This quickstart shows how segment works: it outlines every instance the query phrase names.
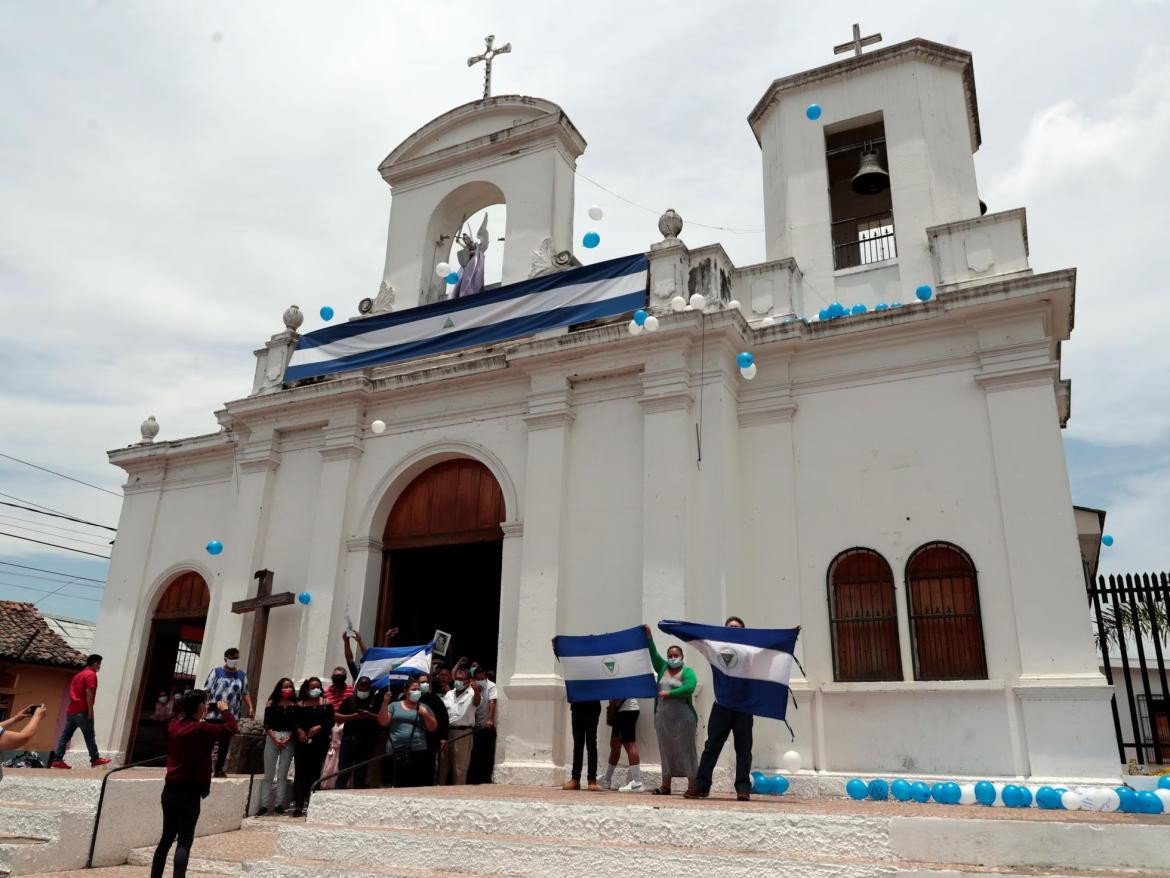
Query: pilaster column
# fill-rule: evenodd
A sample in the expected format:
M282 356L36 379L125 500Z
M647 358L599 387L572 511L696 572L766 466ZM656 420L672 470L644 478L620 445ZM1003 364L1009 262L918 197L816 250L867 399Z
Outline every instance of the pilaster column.
M335 610L336 622L343 624L347 614L357 629L368 634L367 644L378 643L381 633L376 631L376 617L380 593L380 585L384 548L382 540L367 536L355 536L346 540L342 584L335 604L340 610ZM340 642L340 634L343 628L337 628L328 644L327 664L337 664L343 662L343 652Z
M363 450L361 435L361 408L354 406L332 414L324 432L324 446L320 451L322 464L315 504L315 516L304 587L312 596L312 601L304 610L296 668L297 677L327 674L330 656L337 664L341 656L340 634L344 626L347 592L342 583L342 563L348 552L345 542L348 520L348 503L359 457Z
M557 672L549 641L556 634L564 532L565 483L573 414L570 385L563 374L533 374L526 421L528 426L523 535L519 555L519 583L516 607L515 656L513 672L505 688L509 703L508 735L505 741L505 761L551 764L563 719L563 681ZM504 565L516 563L514 547L506 537Z

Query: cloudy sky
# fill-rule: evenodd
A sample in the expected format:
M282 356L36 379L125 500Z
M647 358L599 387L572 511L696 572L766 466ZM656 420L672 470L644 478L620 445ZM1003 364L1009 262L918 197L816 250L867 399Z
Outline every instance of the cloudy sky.
M608 2L558 4L493 0L473 4L430 0L319 2L0 2L0 321L0 451L97 485L81 486L0 457L0 501L45 507L108 526L118 518L120 477L103 452L137 440L140 420L155 413L165 439L215 431L213 409L250 391L254 349L281 327L280 314L293 301L312 315L324 304L347 316L360 298L376 293L383 263L389 195L375 168L396 144L431 117L480 95L482 72L465 66L489 32L515 48L496 63L495 92L541 95L562 105L589 142L580 171L649 211L638 209L578 180L578 231L591 202L608 211L598 259L648 249L660 210L671 205L691 222L751 229L762 226L759 152L744 118L773 78L828 62L856 19L890 43L919 35L973 51L984 141L976 159L982 192L992 211L1026 205L1034 269L1079 268L1076 329L1064 353L1064 373L1073 380L1073 416L1065 435L1075 502L1106 508L1117 545L1104 556L1107 571L1170 569L1166 532L1170 516L1170 296L1160 263L1170 251L1170 7L1164 2L952 2L903 2L882 7L856 2ZM37 600L45 610L93 618L101 586L87 580L68 581L28 567L102 580L106 564L98 559L0 536L0 597ZM106 554L110 532L1 505L0 530ZM692 246L719 239L740 265L763 259L763 235L709 232L690 224L682 236Z

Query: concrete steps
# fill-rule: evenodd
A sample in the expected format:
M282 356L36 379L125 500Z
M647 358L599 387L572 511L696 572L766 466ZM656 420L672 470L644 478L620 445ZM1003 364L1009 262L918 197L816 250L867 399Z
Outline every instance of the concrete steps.
M13 876L38 873L51 869L77 868L84 864L89 841L91 818L83 811L72 808L49 805L37 802L27 803L7 801L0 803L0 876Z
M241 875L244 862L264 859L272 855L276 840L276 833L266 827L249 829L196 838L188 864L189 871L220 875ZM155 846L148 846L132 850L127 857L128 865L150 866L153 860ZM173 864L173 850L168 859L167 874L170 874ZM256 824L260 821L248 821Z

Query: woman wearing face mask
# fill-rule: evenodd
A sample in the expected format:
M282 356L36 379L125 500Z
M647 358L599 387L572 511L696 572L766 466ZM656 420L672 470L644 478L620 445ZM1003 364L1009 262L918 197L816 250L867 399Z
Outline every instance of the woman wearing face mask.
M697 717L692 698L697 682L693 669L685 665L682 648L677 645L670 645L665 661L657 650L649 626L643 626L653 666L658 676L658 696L655 703L655 727L658 741L662 774L661 786L651 792L660 795L670 795L672 777L685 777L688 782L688 791L693 791L697 765L695 737L697 728Z
M430 675L421 674L417 676L422 694L420 701L435 717L437 725L435 731L427 731L427 756L423 781L424 785L434 785L436 777L438 754L448 739L449 717L440 693L433 692Z
M372 759L378 730L377 721L382 699L381 693L373 692L370 677L361 675L357 680L350 696L341 703L334 718L342 724L338 769L341 773L336 780L336 788L345 789L351 786L356 789L366 789L368 766L362 765L354 771L348 771L353 765Z
M324 698L324 688L319 677L309 677L301 684L299 703L294 713L297 743L294 755L294 804L291 816L300 817L307 806L311 787L320 778L334 723L334 712L332 707Z
M433 714L421 702L423 693L416 677L408 682L401 699L396 701L388 699L383 705L378 718L379 724L389 729L387 747L393 767L393 786L398 787L418 786L427 783L426 774L427 732L437 730L437 722Z
M275 780L275 813L282 816L285 812L287 781L290 766L295 749L295 731L296 689L292 680L286 677L279 680L271 693L264 712L265 745L263 757L264 773L260 796L260 808L255 816L265 816L273 804L273 786Z

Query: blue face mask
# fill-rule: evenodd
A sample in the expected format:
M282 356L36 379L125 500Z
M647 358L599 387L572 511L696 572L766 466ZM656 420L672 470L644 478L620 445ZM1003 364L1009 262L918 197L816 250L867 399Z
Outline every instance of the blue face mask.
M308 693L310 698L319 698L322 694L322 690L319 688L311 688Z
M430 691L430 684L426 682L421 682L419 688L421 693L425 694Z
M466 683L462 680L454 680L454 689L456 692L460 692L464 690Z
M681 658L671 658L666 660L668 665L671 669L677 669L682 667L685 661Z
M411 701L416 703L420 700L422 693L419 689L409 690L409 697Z

